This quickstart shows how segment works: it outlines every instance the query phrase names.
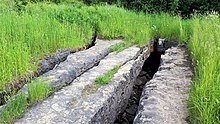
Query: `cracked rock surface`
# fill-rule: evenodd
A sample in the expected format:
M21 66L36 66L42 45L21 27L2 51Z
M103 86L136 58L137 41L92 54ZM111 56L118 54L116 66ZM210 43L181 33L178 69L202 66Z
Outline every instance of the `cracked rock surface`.
M91 123L98 123L102 124L106 122L112 122L122 108L117 107L124 104L128 98L133 86L133 81L140 71L144 61L143 54L142 57L137 57L141 54L141 49L133 46L133 47L128 48L123 51L119 53L111 53L100 61L99 65L92 68L84 73L78 77L67 86L62 89L46 99L32 106L21 119L16 122L18 124L25 124L29 123L34 124L43 124L47 123L54 124L60 124L77 123L75 124L84 123L82 124ZM110 86L106 87L102 87L94 94L87 96L83 96L83 90L86 86L94 84L96 77L103 75L113 68L119 65L123 65L115 76L114 81ZM69 66L72 66L71 62L75 60L76 61L80 61L80 55L73 60L70 55L65 62ZM53 72L51 73L68 73L64 70ZM83 58L91 59L91 52L88 56L84 56ZM96 52L102 53L102 48L96 50ZM43 75L49 79L53 79L54 77ZM88 66L81 63L79 63L79 66ZM55 81L59 80L56 76L54 80ZM81 69L81 71L75 73L78 74L84 69ZM65 63L61 63L61 68Z
M183 47L172 47L165 52L165 55L161 55L162 62L159 68L158 72L156 72L152 80L146 83L139 103L138 112L134 120L134 124L183 124L187 123L187 103L189 88L191 83L192 71L188 62L187 58L186 49Z
M84 72L86 71L97 64L97 63L107 55L109 54L111 46L112 46L121 42L121 40L114 40L110 41L106 40L98 40L97 38L95 46L92 47L86 50L77 52L69 55L66 60L58 65L52 70L49 71L45 73L41 76L37 78L36 79L36 83L37 83L39 79L44 82L49 84L54 90L57 90L63 87L64 86L69 85L73 80ZM21 94L19 93L25 93L27 97L28 96L27 87L26 89L27 85L26 83L17 95ZM0 106L0 112L3 107L4 107L3 105L1 108Z

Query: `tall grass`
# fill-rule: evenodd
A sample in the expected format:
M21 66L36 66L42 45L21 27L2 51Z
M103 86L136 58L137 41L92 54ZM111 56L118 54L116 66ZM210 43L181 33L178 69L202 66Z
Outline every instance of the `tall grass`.
M13 123L16 119L21 118L24 113L28 105L27 100L26 102L26 98L24 94L21 94L17 96L8 104L7 105L1 112L0 115L0 123L3 124L9 124Z
M200 18L196 17L190 20L183 20L179 17L166 14L151 14L137 13L113 6L82 6L78 8L68 5L60 5L39 3L41 4L31 4L25 8L26 10L18 13L9 7L5 6L0 11L1 12L0 21L0 90L4 90L5 84L10 80L17 76L27 74L29 70L37 70L37 61L45 55L54 52L58 49L67 48L76 48L84 46L88 43L91 38L94 31L98 32L99 37L111 39L114 38L122 38L130 44L136 44L141 45L146 44L149 39L160 37L174 40L186 43L190 51L193 61L195 69L195 74L192 87L190 92L189 103L189 111L191 123L220 123L220 71L220 53L220 35L220 22L219 18L207 17ZM116 50L122 47L128 47L125 45L114 47L115 51Z
M147 43L145 42L151 38L150 36L151 32L148 18L146 18L146 15L142 13L136 13L122 9L123 8L118 8L114 6L105 6L103 7L98 7L97 11L100 12L103 19L101 21L99 25L100 26L100 30L99 35L105 38L123 38L128 42L137 43L135 44L142 45Z
M49 85L41 80L36 80L38 81L32 81L32 82L27 84L28 94L28 98L29 104L32 104L47 97L48 95L49 97L50 91L51 93Z
M11 124L18 119L22 117L25 112L28 108L28 107L37 102L44 99L44 98L48 97L51 92L53 92L50 88L48 84L44 82L40 81L42 80L36 80L38 81L33 81L27 84L28 97L25 93L21 93L18 95L14 96L14 98L7 102L7 103L5 107L4 106L0 113L0 124Z
M190 42L188 42L188 47L190 48L192 57L195 64L195 76L193 86L191 92L190 91L189 106L190 120L192 123L196 123L215 124L220 123L220 67L220 35L219 37L220 31L220 22L219 18L213 18L207 17L209 18L203 18L201 19L197 18L193 20L193 33Z
M60 23L56 18L52 18L49 14L53 9L49 11L43 12L43 7L39 7L38 13L34 9L35 13L31 15L28 11L21 14L13 11L9 12L2 13L0 17L0 74L1 72L0 79L0 90L4 90L5 84L9 81L18 76L27 74L29 70L36 70L38 66L38 60L44 56L45 54L49 54L54 52L59 49L68 48L77 48L85 46L89 42L91 38L93 33L91 28L85 26L81 27L75 23L67 23L69 22Z

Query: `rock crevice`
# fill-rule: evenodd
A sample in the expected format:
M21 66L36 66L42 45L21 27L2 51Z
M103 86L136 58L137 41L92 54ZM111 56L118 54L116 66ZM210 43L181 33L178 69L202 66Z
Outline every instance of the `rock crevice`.
M117 105L113 106L112 101L117 102L113 99L123 94L124 99L130 95L125 93L128 93L132 90L124 86L129 85L129 87L133 87L131 80L135 80L134 76L138 74L141 69L141 62L143 63L144 59L142 54L142 57L137 57L141 54L141 49L135 46L128 48L123 51L119 53L111 53L99 62L99 64L84 73L72 81L70 85L65 87L48 98L47 99L32 106L22 119L18 120L16 123L69 123L100 123L107 119L109 122L114 120L117 115L112 114L117 112L110 111L106 116L105 111L108 110L112 110L117 111L121 110ZM89 95L85 98L81 97L83 89L87 86L95 83L96 77L104 75L106 73L117 65L123 65L119 71L115 76L117 80L115 78L111 84L117 83L114 85L107 85L110 87L102 87L94 94ZM121 104L127 103L123 99L120 103ZM83 56L87 59L92 56ZM115 95L113 91L120 94ZM122 89L127 92L122 93ZM115 108L109 109L110 106ZM132 63L136 63L134 67ZM68 63L69 59L66 60ZM138 61L134 60L138 59ZM128 81L129 83L125 82Z
M172 47L165 52L165 55L161 56L162 61L161 65L158 70L150 81L146 83L143 90L138 109L138 112L134 120L134 124L183 124L188 122L186 121L187 115L187 105L188 93L191 82L192 73L191 66L187 61L186 48L182 47Z

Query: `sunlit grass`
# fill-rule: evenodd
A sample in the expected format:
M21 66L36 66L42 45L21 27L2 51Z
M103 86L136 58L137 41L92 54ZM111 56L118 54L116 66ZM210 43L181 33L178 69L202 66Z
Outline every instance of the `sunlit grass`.
M69 23L67 22L61 23L56 19L49 16L48 13L42 11L42 10L37 13L31 15L28 13L19 14L15 12L9 12L1 14L0 19L0 74L1 72L0 79L0 90L4 90L5 84L14 78L21 75L26 75L29 70L35 71L38 67L38 60L47 54L51 54L59 49L69 48L72 49L86 46L89 42L92 37L93 30L89 26L85 26L81 27L75 23Z
M22 116L24 113L28 105L26 98L27 97L23 94L19 94L21 95L16 96L13 100L9 102L5 108L1 111L0 116L0 124L8 124L12 123L17 119L21 117L22 117Z
M27 84L28 94L28 98L29 104L32 104L47 97L48 95L49 97L50 91L51 93L49 85L47 83L40 81L42 80L38 80L36 81L32 81L32 82Z
M97 77L95 80L96 83L100 85L105 85L109 83L112 79L115 73L117 73L120 67L121 66L115 66L112 70L108 71L104 76Z
M59 49L66 48L77 48L82 47L89 43L93 33L97 30L99 37L110 39L121 38L126 42L112 48L112 51L120 51L132 44L136 44L140 46L146 44L150 39L160 37L175 40L187 44L193 60L195 74L189 98L189 111L191 123L219 123L220 117L220 53L220 19L212 16L200 18L196 17L190 20L183 20L179 17L166 14L151 14L137 13L122 9L115 6L83 6L79 8L66 5L60 5L40 3L41 4L31 4L27 6L25 11L19 13L5 5L0 5L1 9L0 24L0 90L4 90L7 82L20 75L25 75L31 70L37 70L38 60L46 54L50 54ZM101 84L107 84L110 80L113 73L108 73L107 76L100 77L95 81ZM36 93L33 89L33 97L37 97L38 92L36 88ZM31 103L38 101L33 99ZM45 89L46 94L49 92ZM8 117L7 112L5 117ZM21 96L21 103L23 102Z
M3 108L0 113L0 124L6 124L15 123L13 122L20 118L21 118L29 106L30 106L35 103L48 97L51 92L52 92L48 84L39 80L37 81L33 81L27 85L28 97L26 94L22 93L19 94L12 98L8 101L7 102L6 106L4 107Z
M188 42L188 47L190 48L193 61L195 65L195 76L192 89L190 93L189 104L190 121L193 123L198 123L215 124L220 123L220 67L220 35L219 37L220 31L220 22L219 18L203 18L201 19L197 18L193 20L193 33L190 42Z

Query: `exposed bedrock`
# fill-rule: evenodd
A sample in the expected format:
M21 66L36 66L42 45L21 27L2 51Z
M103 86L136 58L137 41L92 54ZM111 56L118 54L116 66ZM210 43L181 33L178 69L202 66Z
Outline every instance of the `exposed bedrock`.
M24 77L20 76L19 76L7 83L5 91L0 91L0 105L6 104L4 103L6 102L4 99L5 96L9 96L18 91L28 82L29 82L35 78L38 77L43 74L51 70L62 62L66 60L68 55L69 55L78 51L85 50L85 48L81 47L83 48L73 49L68 49L60 50L53 54L44 58L45 59L40 60L39 66L36 72L32 71L28 72L30 73ZM91 43L87 45L86 49L88 49L91 47L95 46L96 41L100 42L98 41L100 40L96 40L96 36L95 34Z
M186 106L187 106L188 93L191 82L192 73L189 62L187 59L186 48L182 47L172 47L165 52L165 55L161 56L162 61L161 65L158 70L150 81L145 84L139 104L138 112L134 120L134 124L182 124L187 123L187 110Z
M57 90L63 87L64 86L69 85L73 80L84 72L86 71L97 64L97 63L107 55L108 55L110 51L110 47L121 42L121 40L115 40L111 41L103 40L97 40L95 46L92 47L86 50L77 52L69 55L66 60L58 65L52 70L49 71L45 73L41 76L35 79L38 80L44 81L44 82L49 84L54 90ZM23 87L18 93L17 95L22 92L26 94L27 94L27 84L23 86ZM38 81L36 81L37 84ZM1 106L0 109L1 111Z
M70 84L74 79L89 69L94 66L110 52L110 47L120 42L120 40L108 41L101 40L97 40L95 46L83 51L77 52L69 55L65 61L61 63L56 67L52 70L47 73L46 73L39 77L42 80L47 82L53 87L56 89L62 87L62 86Z
M129 97L131 93L134 81L140 72L146 56L146 51L142 52L140 48L134 46L129 48L119 53L111 53L103 59L102 59L98 65L92 68L81 75L72 81L70 85L65 87L59 91L55 93L43 101L36 104L32 106L22 118L16 122L17 124L32 123L40 124L44 123L69 124L67 123L84 124L92 124L90 123L99 124L106 124L113 123L118 114L125 109ZM93 92L88 91L93 89L88 89L89 86L95 85L95 80L96 78L105 74L116 66L121 65L121 67L112 80L108 85L102 86ZM88 59L91 56L87 56ZM87 94L86 92L91 92Z

